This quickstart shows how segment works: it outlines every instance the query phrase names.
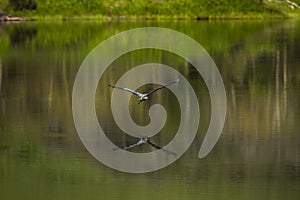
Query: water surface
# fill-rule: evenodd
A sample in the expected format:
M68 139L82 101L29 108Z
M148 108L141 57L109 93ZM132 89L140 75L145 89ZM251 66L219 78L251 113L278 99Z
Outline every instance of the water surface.
M177 22L116 22L106 23L82 22L0 24L0 195L1 199L178 199L296 199L300 198L300 59L300 23L296 21L254 21L196 22L181 21ZM196 140L184 155L171 165L159 171L145 174L128 174L111 169L97 161L86 151L76 132L72 115L72 89L76 74L85 57L98 43L115 34L129 29L144 26L156 26L170 28L184 33L196 40L207 50L217 65L223 78L227 96L227 114L224 129L220 139L211 153L204 159L198 159L198 152L210 120L210 99L204 82L195 69L181 58L170 53L151 49L132 52L121 57L108 68L99 82L96 98L96 107L99 122L113 142L121 146L135 141L136 139L125 135L115 124L110 109L110 96L113 90L105 85L109 83L115 84L122 74L137 65L150 62L159 62L173 67L179 71L189 80L195 91L198 98L201 112L200 126ZM149 103L137 105L137 99L133 97L130 102L131 115L137 124L145 125L149 122L148 111L150 104L161 103L168 112L167 122L161 133L152 139L156 144L165 145L173 138L180 122L178 103L170 91L155 94ZM133 150L137 152L148 152L154 150L146 145ZM141 91L155 87L155 85L146 85Z

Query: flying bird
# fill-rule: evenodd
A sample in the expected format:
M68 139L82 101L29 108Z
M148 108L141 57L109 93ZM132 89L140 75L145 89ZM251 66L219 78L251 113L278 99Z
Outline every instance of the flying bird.
M177 157L177 154L173 152L167 150L151 142L149 138L147 137L142 137L135 143L131 144L127 146L116 148L112 149L114 150L118 150L120 148L124 150L128 150L138 146L142 144L147 144L157 149L163 150L165 152L169 154L171 154Z
M151 95L155 92L157 92L159 90L171 85L175 84L179 82L179 79L176 80L176 81L168 83L168 84L160 86L160 87L154 89L147 93L141 93L131 89L127 88L120 87L111 85L112 84L108 84L108 86L118 89L126 91L131 93L139 97L139 103L141 103L143 101L147 100L150 96Z

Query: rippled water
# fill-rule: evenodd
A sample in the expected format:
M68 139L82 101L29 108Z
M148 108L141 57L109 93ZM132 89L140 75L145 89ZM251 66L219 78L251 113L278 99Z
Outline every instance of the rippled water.
M300 67L300 23L296 21L256 21L192 22L137 22L133 23L119 22L103 23L83 22L0 24L0 199L186 199L299 199L300 193ZM156 62L166 64L179 71L187 78L194 89L198 98L200 107L200 125L196 139L192 145L182 157L171 165L161 170L145 174L128 174L111 169L94 159L85 149L76 132L72 115L72 90L76 74L85 57L98 43L115 34L133 27L156 26L170 28L184 33L196 40L207 50L217 65L223 78L227 96L227 115L224 129L219 141L211 153L204 159L198 159L198 152L209 124L210 116L210 98L204 82L195 69L183 59L171 53L149 49L131 52L117 59L105 72L99 83L96 96L96 109L99 122L113 142L120 146L135 142L135 138L127 136L116 126L110 110L112 88L106 87L107 83L115 84L122 74L135 66L143 63ZM132 117L137 124L144 125L150 122L148 112L150 105L160 103L167 109L168 117L165 127L157 136L153 137L153 142L162 146L172 140L180 122L178 103L171 92L167 90L155 94L149 103L137 104L137 99L132 97L129 104ZM154 149L147 146L140 146L133 152L148 152ZM145 85L140 91L146 91L156 85Z

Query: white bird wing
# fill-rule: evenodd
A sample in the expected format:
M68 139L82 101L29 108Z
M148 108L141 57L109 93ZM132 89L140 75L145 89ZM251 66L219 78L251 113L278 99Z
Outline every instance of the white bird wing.
M146 96L149 96L155 92L168 86L175 84L179 82L179 79L178 79L175 81L167 84L154 89L147 93Z
M143 95L143 94L140 93L131 89L127 88L120 87L111 85L112 84L108 84L108 86L118 89L122 90L127 91L135 95L139 96L139 97Z
M141 140L137 141L136 143L128 145L129 146L119 147L122 149L127 150L133 148L142 144L143 144L143 141Z

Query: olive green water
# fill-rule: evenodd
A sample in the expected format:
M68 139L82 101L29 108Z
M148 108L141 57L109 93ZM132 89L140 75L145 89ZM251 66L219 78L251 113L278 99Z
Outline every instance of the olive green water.
M286 199L297 200L300 196L300 29L300 21L251 21L195 22L174 22L97 23L89 22L0 24L0 199L6 200L15 199L177 199L243 199L247 200ZM99 83L96 98L96 108L99 122L110 139L120 146L135 142L134 138L128 137L115 125L110 109L110 97L112 89L106 86L107 82L113 84L129 69L142 63L157 62L168 64L181 72L190 82L198 96L201 113L200 126L196 140L180 159L162 170L145 174L128 174L111 169L93 158L86 150L76 132L72 115L72 89L76 74L81 64L90 51L101 41L121 31L144 26L156 26L170 28L184 33L198 41L208 52L214 60L221 73L227 93L227 112L225 125L220 139L211 153L204 159L198 159L198 152L209 123L210 115L210 98L201 76L188 63L172 54L155 50L144 50L132 52L119 58L106 71ZM164 145L173 138L180 122L178 103L170 91L158 93L147 103L137 104L137 99L133 97L130 104L133 119L140 125L149 124L148 111L150 104L161 103L168 111L168 119L163 131L152 139L154 143ZM132 151L149 151L154 150L147 146L142 146Z

